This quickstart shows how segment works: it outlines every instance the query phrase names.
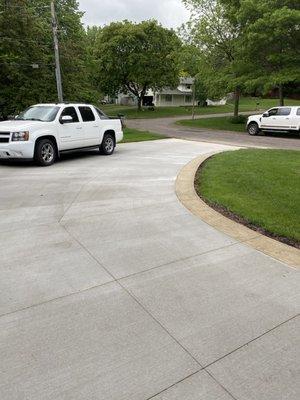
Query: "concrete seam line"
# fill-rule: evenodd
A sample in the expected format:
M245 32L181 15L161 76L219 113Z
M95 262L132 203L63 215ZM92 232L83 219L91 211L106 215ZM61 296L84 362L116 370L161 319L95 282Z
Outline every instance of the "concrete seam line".
M224 386L217 381L215 377L210 374L209 372L204 369L200 369L200 370L195 372L184 378L178 381L166 388L157 393L150 397L145 400L154 400L155 398L156 397L175 387L181 383L182 383L192 377L202 372L203 373L208 375L215 381L217 385L221 387L232 399L237 400Z
M152 313L147 307L147 306L143 304L142 300L137 296L129 289L122 284L119 280L115 280L119 285L144 311L154 322L172 339L178 346L182 348L182 349L189 357L195 361L199 368L195 371L193 372L197 372L204 369L204 367L198 360L180 341L180 340L175 337L164 325L159 319L155 317Z
M149 397L145 400L151 400L165 392L181 383L197 374L202 371L205 373L204 369L203 368L198 370L193 373L192 373L169 386L151 396L152 397Z
M246 347L272 332L291 321L298 318L300 314L297 314L269 329L258 336L257 336L233 350L206 365L203 369L207 371L207 369L221 361L225 358Z
M293 268L300 268L300 251L297 249L255 231L224 216L212 208L200 198L196 192L194 185L195 176L200 166L209 158L214 155L224 151L218 151L199 156L183 167L177 177L175 185L175 192L180 202L193 214L209 225L233 238L239 242L247 245Z

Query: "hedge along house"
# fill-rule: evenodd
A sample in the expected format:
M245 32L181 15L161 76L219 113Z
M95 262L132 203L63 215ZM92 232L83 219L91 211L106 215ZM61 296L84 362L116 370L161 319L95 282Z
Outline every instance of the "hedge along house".
M165 88L160 91L155 92L150 89L147 93L144 99L143 106L155 106L160 107L193 106L193 89L194 79L189 77L184 78L180 78L180 85L176 88ZM123 105L137 105L137 99L133 95L129 94L120 93L116 100L116 104Z

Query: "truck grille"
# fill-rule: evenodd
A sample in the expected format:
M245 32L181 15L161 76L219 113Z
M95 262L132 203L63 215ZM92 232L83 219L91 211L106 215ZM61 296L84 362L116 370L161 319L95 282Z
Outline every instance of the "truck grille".
M0 132L0 143L8 143L10 138L10 132Z

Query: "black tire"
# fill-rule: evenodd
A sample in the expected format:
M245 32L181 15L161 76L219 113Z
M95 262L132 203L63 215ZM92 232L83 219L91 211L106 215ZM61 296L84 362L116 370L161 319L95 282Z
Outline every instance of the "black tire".
M56 160L57 156L57 151L55 143L50 139L42 139L36 143L34 159L37 164L44 167L52 165Z
M100 149L101 154L107 155L111 155L114 153L115 145L115 140L113 135L109 133L105 133L103 139L102 143L99 149Z
M248 126L247 125L247 130L249 134L249 135L253 136L258 135L260 131L257 123L255 122L250 122Z

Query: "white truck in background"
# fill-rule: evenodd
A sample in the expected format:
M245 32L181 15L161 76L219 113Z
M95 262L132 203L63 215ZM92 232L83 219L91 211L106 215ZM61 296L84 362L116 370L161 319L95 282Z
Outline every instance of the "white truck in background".
M253 115L248 118L247 125L247 130L249 134L253 136L258 135L260 131L268 132L269 131L296 132L300 132L300 106L287 106L285 107L274 107L262 114L257 115Z
M109 155L113 154L116 144L123 139L122 121L118 118L114 119L108 117L100 110L92 105L87 104L63 103L61 104L38 104L30 107L18 115L15 119L7 121L0 122L0 159L34 159L40 166L48 166L54 163L61 153L77 149L94 148L99 148L100 152L105 155Z

